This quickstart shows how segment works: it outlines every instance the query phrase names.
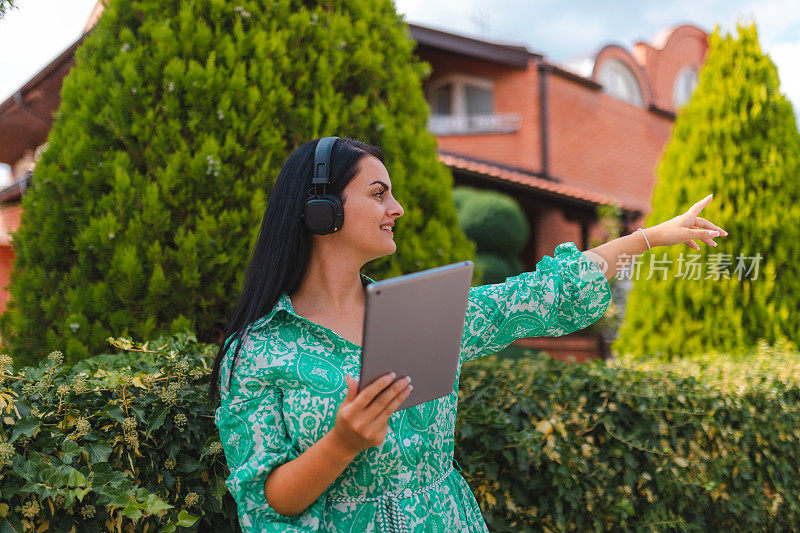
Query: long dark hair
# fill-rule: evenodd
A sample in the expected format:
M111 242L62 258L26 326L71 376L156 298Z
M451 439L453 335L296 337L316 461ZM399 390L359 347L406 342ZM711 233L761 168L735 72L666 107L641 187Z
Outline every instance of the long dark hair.
M307 268L311 252L312 235L305 226L300 215L311 188L314 154L319 138L302 145L290 155L281 170L270 195L252 257L247 268L241 294L235 307L229 316L221 338L219 351L215 359L210 379L208 398L211 402L216 403L219 390L221 363L230 346L238 339L231 366L229 384L247 327L253 322L272 310L283 292L291 295L301 282ZM358 172L360 162L364 157L373 156L383 162L383 153L379 148L345 137L336 142L331 153L330 168L330 185L325 189L329 193L338 195L346 203L343 190Z

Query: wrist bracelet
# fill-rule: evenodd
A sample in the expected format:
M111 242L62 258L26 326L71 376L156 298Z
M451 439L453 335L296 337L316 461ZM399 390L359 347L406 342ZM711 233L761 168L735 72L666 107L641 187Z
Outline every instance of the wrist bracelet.
M651 248L649 241L643 229L641 227L636 229L638 230L636 231L641 231L641 232L644 237L648 247L648 250L652 249Z

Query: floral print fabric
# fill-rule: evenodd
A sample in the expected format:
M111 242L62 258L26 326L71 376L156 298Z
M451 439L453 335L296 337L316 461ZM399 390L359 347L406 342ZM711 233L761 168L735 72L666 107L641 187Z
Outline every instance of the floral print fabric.
M338 407L346 395L345 373L358 377L361 347L294 313L289 295L283 294L271 312L251 324L240 351L229 389L227 385L234 346L227 351L221 365L221 404L215 418L231 473L226 483L237 504L242 529L246 532L356 531L361 532L409 531L417 532L488 531L475 498L459 471L453 469L454 434L461 364L498 352L518 338L562 335L584 328L601 317L611 302L611 290L601 270L570 241L557 246L553 256L544 256L533 271L508 278L502 283L470 288L457 377L452 394L397 412L390 417L388 434L382 445L362 450L330 487L301 514L287 518L271 508L264 495L264 482L272 469L297 457L332 428ZM362 275L363 282L373 281Z

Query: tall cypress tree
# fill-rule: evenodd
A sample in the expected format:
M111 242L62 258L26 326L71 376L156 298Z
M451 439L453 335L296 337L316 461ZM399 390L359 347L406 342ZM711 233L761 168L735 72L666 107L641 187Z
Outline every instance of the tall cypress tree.
M373 262L366 272L379 278L468 258L475 252L460 230L452 200L452 175L435 157L435 139L426 129L428 110L420 83L431 67L414 56L415 43L390 0L276 0L271 2L211 0L164 2L160 0L111 0L95 28L76 52L76 65L64 80L61 103L46 149L33 175L33 187L23 199L23 218L13 241L16 254L9 309L0 317L0 329L6 349L26 363L59 348L70 362L107 349L107 336L131 335L140 340L191 327L201 340L216 342L240 287L271 188L287 156L305 141L328 134L355 138L383 148L397 198L404 204L405 214L398 222L396 255Z
M670 142L657 170L657 179L648 226L670 219L713 191L715 199L699 214L729 232L714 248L701 243L699 252L682 245L654 249L638 259L644 275L634 282L626 312L625 322L613 349L637 355L660 355L667 358L705 352L734 352L751 348L761 338L771 343L783 336L797 343L800 339L800 241L796 236L800 210L800 137L791 104L779 91L779 81L775 65L760 49L755 24L738 27L738 39L721 35L718 27L710 37L708 57L691 100L679 113ZM666 281L661 272L646 280L653 255L657 261L666 259ZM699 255L700 274L688 267L689 255Z

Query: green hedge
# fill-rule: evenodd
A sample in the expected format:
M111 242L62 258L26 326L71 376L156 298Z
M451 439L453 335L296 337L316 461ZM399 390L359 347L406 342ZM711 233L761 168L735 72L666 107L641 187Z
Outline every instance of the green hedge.
M9 356L0 354L0 410L2 421L0 436L0 531L124 531L132 526L137 531L175 531L178 526L231 532L237 516L235 504L223 482L229 474L210 408L205 398L207 376L214 346L197 344L193 335L180 335L141 346L124 339L108 339L126 353L89 358L68 369L62 366L63 353L53 352L36 367L27 367L14 376L9 375Z
M719 530L773 531L791 528L800 521L800 480L796 474L800 458L800 358L794 346L759 346L753 353L734 358L709 354L689 362L664 363L630 360L571 365L536 354L515 360L489 358L466 365L462 374L455 454L492 531ZM186 530L235 531L236 507L224 484L228 472L205 393L213 346L198 344L190 334L138 345L124 339L110 339L123 353L95 357L68 369L61 366L62 355L55 351L37 367L10 374L8 356L0 356L0 518L0 531L45 530L74 531L169 531L185 525Z
M609 530L766 531L793 530L800 521L800 478L797 474L800 453L800 354L791 346L774 349L761 344L752 354L736 357L707 354L697 362L660 363L617 360L576 366L533 354L528 361L479 361L467 366L462 375L456 447L456 457L477 496L491 531L604 531Z

